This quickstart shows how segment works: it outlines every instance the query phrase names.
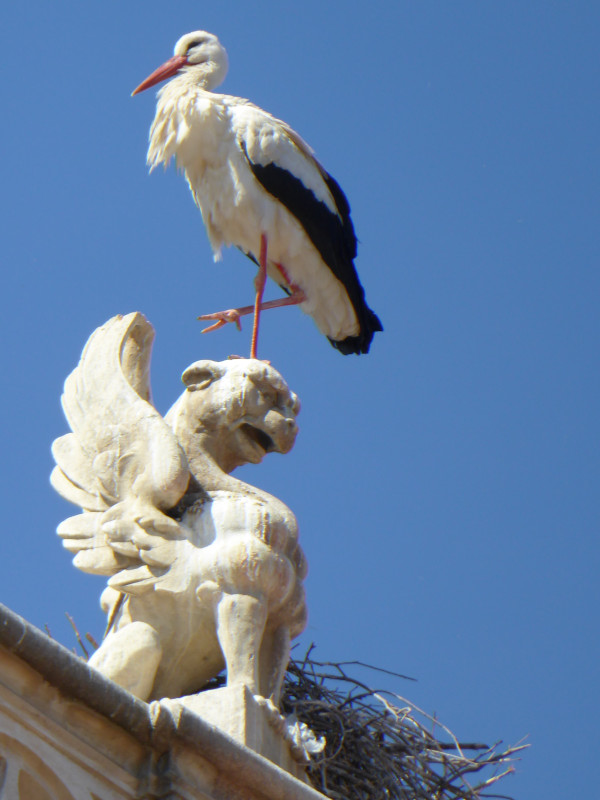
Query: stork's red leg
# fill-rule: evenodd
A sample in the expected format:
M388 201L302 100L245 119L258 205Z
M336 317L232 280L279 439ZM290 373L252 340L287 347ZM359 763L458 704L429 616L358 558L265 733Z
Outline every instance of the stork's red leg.
M220 328L229 323L234 322L241 331L240 317L254 313L255 319L252 344L251 357L256 358L256 339L258 334L257 313L266 310L299 304L306 300L306 295L295 283L291 282L285 268L279 263L275 264L292 293L283 299L261 302L266 280L267 246L266 236L262 235L261 240L261 255L260 262L264 263L264 270L260 268L255 281L257 292L255 305L247 306L199 316L197 320L216 321L212 325L202 330L203 334Z
M263 233L261 237L259 264L259 270L255 280L256 295L254 309L254 322L251 343L250 358L257 359L257 344L261 307L267 275L267 236Z
M208 314L198 316L196 319L206 321L217 320L214 324L202 330L203 333L218 329L231 322L235 322L239 329L241 326L240 321L240 317L255 313L255 305L250 305L244 307ZM306 298L305 294L299 289L295 289L291 295L281 299L268 301L260 304L260 311L295 305L304 302Z

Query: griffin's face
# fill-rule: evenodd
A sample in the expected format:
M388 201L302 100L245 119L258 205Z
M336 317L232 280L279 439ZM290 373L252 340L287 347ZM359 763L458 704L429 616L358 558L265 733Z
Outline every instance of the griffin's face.
M238 375L238 386L241 378L242 383L240 416L236 424L236 442L246 462L259 463L267 452L287 453L293 446L298 430L296 419L300 406L297 396L291 392L279 374L271 368L256 361L247 361L249 366L242 375Z
M275 410L271 409L262 417L249 414L237 425L236 436L239 448L239 454L243 456L245 462L254 463L260 463L265 454L271 452L287 453L292 448L298 431L298 427L294 419Z
M260 463L268 452L287 453L293 446L298 430L296 419L300 406L298 398L289 388L279 373L271 367L255 359L236 359L225 362L198 361L185 370L183 377L187 390L167 416L167 422L176 409L187 409L186 414L191 413L194 421L184 423L196 427L198 433L211 436L214 441L211 450L220 467L227 472L247 463Z

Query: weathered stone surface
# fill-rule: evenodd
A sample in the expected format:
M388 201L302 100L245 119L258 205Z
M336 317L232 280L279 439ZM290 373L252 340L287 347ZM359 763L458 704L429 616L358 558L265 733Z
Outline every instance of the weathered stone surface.
M292 756L293 744L288 733L289 723L282 717L274 706L258 701L242 683L203 692L176 700L163 700L163 704L169 707L174 715L179 715L184 707L223 730L237 742L264 756L301 780L305 780L305 772L300 761L304 754L299 752Z
M171 708L168 701L157 701L149 705L132 696L4 606L0 605L0 799L7 800L128 800L162 797L184 800L321 800L323 796L186 708Z
M91 335L77 367L66 380L62 403L72 432L56 440L52 449L57 464L51 482L61 495L82 508L84 512L64 521L58 531L79 569L110 577L101 601L109 619L107 636L88 663L97 670L144 701L193 695L226 666L228 687L245 687L263 708L277 707L292 638L302 631L307 620L303 584L306 570L294 514L278 499L229 475L240 464L259 463L267 452L288 453L296 439L299 402L278 373L266 363L251 359L194 362L183 374L185 391L163 420L150 401L149 368L153 329L140 313L112 319Z

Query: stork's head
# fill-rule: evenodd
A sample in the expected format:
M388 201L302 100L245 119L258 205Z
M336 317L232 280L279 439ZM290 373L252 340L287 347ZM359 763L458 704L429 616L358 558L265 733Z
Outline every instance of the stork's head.
M181 37L175 45L173 57L157 69L132 92L132 96L180 73L185 74L190 81L210 90L217 86L224 80L228 67L227 53L216 36L205 31L194 31Z

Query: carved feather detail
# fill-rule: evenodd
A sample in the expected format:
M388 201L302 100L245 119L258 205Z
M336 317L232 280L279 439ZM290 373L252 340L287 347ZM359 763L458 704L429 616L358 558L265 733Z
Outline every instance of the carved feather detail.
M83 513L66 520L57 528L66 548L75 554L74 564L83 571L114 576L121 589L126 591L129 580L140 581L131 571L141 569L146 579L157 577L148 571L148 565L165 570L173 556L164 541L182 536L181 527L163 513L177 504L186 491L190 475L186 457L172 431L151 403L149 368L154 330L140 313L113 318L95 332L85 347L78 365L65 382L62 405L72 431L54 442L52 451L57 465L51 476L52 485L65 499L83 508Z

